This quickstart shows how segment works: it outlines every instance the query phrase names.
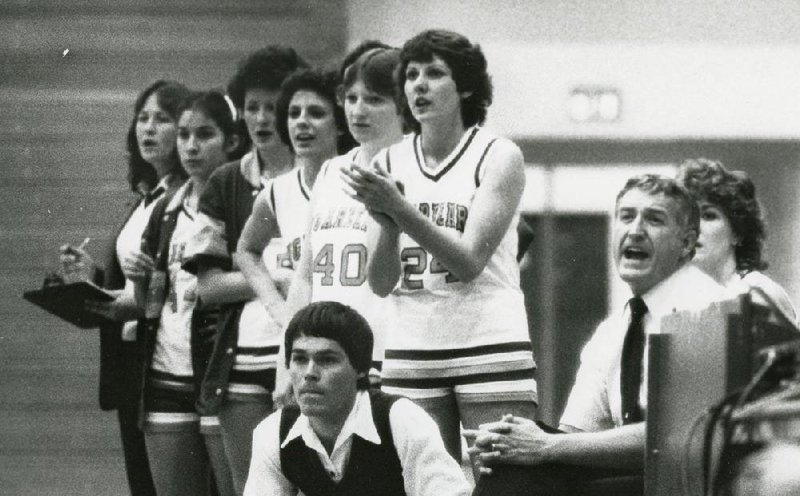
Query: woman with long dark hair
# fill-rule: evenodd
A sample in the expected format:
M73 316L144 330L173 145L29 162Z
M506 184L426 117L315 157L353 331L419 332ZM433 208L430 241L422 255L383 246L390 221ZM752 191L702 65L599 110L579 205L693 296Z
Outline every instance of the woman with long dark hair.
M187 177L180 164L176 147L178 107L190 91L178 82L159 80L147 87L138 97L134 105L133 117L127 135L128 165L128 181L137 198L114 237L104 268L98 267L84 247L62 245L60 259L67 278L93 280L107 289L116 291L117 297L113 302L88 304L91 310L113 322L100 328L100 407L105 410L117 410L128 481L132 495L154 495L155 491L146 453L143 434L137 426L139 401L136 344L136 319L142 315L134 300L134 284L124 273L138 270L147 263L139 255L142 234L148 221L156 199L162 195L176 190Z

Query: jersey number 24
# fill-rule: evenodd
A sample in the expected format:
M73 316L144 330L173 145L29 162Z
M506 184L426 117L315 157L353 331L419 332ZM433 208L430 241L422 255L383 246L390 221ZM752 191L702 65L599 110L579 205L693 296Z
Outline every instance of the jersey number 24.
M402 288L412 290L419 290L424 288L423 280L414 277L423 275L428 265L428 254L422 247L406 247L401 252L400 257L403 264L403 269ZM445 283L451 283L458 282L458 278L449 272L445 267L437 258L430 257L430 274L445 274Z

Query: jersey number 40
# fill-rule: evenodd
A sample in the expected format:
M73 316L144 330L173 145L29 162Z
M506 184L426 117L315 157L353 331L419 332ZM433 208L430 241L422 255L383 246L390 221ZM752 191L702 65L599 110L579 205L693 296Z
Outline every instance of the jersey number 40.
M366 274L367 250L366 245L361 244L348 244L343 247L339 262L339 282L341 286L360 286L366 281ZM321 285L326 286L331 286L335 283L333 275L336 269L334 255L333 244L328 243L321 248L315 257L313 263L313 272L322 273Z

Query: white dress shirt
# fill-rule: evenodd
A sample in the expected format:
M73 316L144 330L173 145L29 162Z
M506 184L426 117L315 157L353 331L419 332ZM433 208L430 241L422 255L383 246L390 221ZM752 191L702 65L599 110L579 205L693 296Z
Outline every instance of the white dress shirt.
M253 449L248 478L243 496L277 496L302 494L282 473L280 459L280 448L296 438L301 438L308 448L316 451L325 470L335 482L341 481L351 452L353 436L358 436L366 441L378 444L382 442L373 421L371 402L367 391L359 391L352 409L346 420L329 455L311 426L308 417L301 414L290 429L284 442L279 447L279 432L281 411L273 413L257 426L253 435ZM424 410L407 399L403 398L394 402L389 413L390 426L395 447L402 467L405 491L410 496L432 496L469 495L471 490L459 465L447 452L436 424Z
M596 331L581 353L581 364L560 423L587 432L593 432L623 426L620 388L622 348L630 319L630 313L627 303L624 309L613 314L599 325ZM735 294L717 283L709 276L694 266L685 265L642 296L648 308L643 324L646 335L660 332L661 318L677 311L705 309L712 302L733 298ZM646 411L647 385L647 349L645 347L639 403Z

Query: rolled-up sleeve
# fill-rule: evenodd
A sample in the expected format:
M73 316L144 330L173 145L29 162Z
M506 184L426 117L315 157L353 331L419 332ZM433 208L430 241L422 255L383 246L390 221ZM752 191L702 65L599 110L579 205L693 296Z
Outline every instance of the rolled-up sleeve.
M185 248L184 262L182 268L193 274L197 274L200 267L207 268L217 267L226 270L230 270L232 265L232 258L229 252L225 220L228 206L226 202L224 185L222 181L222 176L214 174L209 180L199 202L199 212L193 225L193 234Z
M455 496L468 495L472 492L460 466L446 450L437 425L429 415L420 407L405 398L395 401L390 411L390 420L392 435L402 467L405 491L410 496Z
M610 406L608 392L608 378L610 362L616 354L609 349L609 344L614 341L609 334L613 331L613 325L608 321L604 321L598 328L593 336L587 343L582 350L578 372L560 423L588 432L594 432L614 427Z

